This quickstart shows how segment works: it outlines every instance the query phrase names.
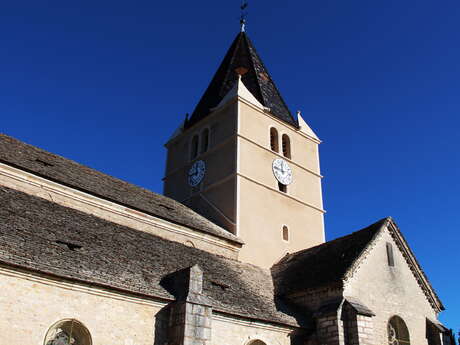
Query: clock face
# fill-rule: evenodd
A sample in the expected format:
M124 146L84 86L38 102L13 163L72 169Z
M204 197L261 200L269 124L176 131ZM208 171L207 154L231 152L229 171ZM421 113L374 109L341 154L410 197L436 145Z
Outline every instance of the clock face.
M188 182L190 186L194 187L198 185L201 182L204 177L206 169L204 161L200 160L194 163L190 169L188 175Z
M292 183L293 179L292 175L292 171L286 161L280 158L273 160L273 162L272 167L275 178L282 184L284 185L288 185Z

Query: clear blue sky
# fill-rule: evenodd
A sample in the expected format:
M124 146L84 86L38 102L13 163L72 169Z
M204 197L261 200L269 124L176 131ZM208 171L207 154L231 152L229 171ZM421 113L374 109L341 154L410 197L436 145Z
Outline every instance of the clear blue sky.
M460 327L459 269L460 187L459 181L460 47L459 41L460 3L456 0L431 1L425 0L348 1L338 0L292 1L252 0L249 7L248 32L292 111L301 109L306 120L322 139L321 151L327 238L331 239L352 232L390 214L394 217L447 308L440 319L457 331ZM165 159L163 144L187 112L191 113L238 30L239 1L101 1L17 1L0 3L0 131L30 143L160 193Z

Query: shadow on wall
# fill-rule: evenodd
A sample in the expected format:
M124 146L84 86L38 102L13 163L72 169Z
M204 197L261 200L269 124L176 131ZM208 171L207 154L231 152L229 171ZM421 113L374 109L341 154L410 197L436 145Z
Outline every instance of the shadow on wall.
M169 304L160 310L155 316L154 340L154 345L164 345L168 343L168 333L169 325L170 309Z

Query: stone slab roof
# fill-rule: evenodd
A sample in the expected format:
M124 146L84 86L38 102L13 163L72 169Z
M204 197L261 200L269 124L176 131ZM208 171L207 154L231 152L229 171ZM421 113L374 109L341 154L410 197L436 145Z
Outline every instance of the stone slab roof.
M245 32L240 32L235 39L229 49L217 71L207 89L199 102L186 125L187 128L209 115L212 109L216 107L233 87L238 79L237 69L242 75L242 80L244 84L253 96L264 106L269 109L269 113L281 120L293 126L298 127L298 122L292 115L251 41Z
M399 229L391 217L387 217L361 230L354 232L349 235L291 254L286 255L283 259L272 267L272 271L278 296L288 296L319 288L332 287L341 288L346 276L371 243L382 230L388 227L390 233L401 251L407 263L428 300L435 309L444 310L443 305L424 272Z
M280 324L295 326L299 325L298 318L291 316L292 312L282 302L274 299L274 286L270 271L251 265L218 256L107 221L85 213L53 203L47 200L4 187L0 187L0 263L110 288L147 296L169 300L174 300L173 295L164 287L162 282L165 277L174 272L196 264L200 266L204 272L204 293L210 300L214 310L249 318Z
M0 162L34 174L64 185L125 206L150 215L209 234L237 243L242 244L242 240L198 214L179 202L110 176L62 157L27 144L6 135L0 133Z
M272 268L273 275L278 282L278 293L281 295L288 295L297 292L318 288L332 286L341 286L343 278L350 267L360 255L381 228L386 223L386 219L383 219L361 230L348 235L296 253L286 255L283 259Z

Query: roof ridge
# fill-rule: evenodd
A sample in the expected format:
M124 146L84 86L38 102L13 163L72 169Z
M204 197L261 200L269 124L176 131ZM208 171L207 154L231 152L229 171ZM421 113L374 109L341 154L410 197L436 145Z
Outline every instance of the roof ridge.
M408 243L403 234L393 219L389 219L390 228L390 232L395 232L399 236L398 240L404 244L404 248L408 253L413 260L415 265L420 273L422 277L425 281L428 287L434 298L439 304L440 310L446 310L442 302L425 273ZM407 265L410 265L409 261ZM418 279L416 280L420 283Z
M336 243L339 241L350 238L354 236L359 233L363 232L368 231L376 225L391 218L392 217L385 217L369 225L364 228L355 231L347 235L335 238L335 239L319 244L315 246L303 249L296 252L287 254L284 258L281 259L281 261L274 265L284 262L285 258L287 261L292 256L305 253L309 251L313 251L315 249Z
M247 34L243 35L248 43L248 47L253 49L254 54L257 58L271 82L273 86L274 90L277 94L280 100L286 109L288 113L295 125L296 126L298 126L298 122L294 117L290 111L289 108L286 103L279 90L274 82L270 72L268 70L265 65L263 61L260 57L254 45ZM256 73L256 76L259 82L258 86L259 86L262 97L264 96L262 91L260 87L261 79L260 75ZM252 54L251 53L251 58L254 64L254 60ZM267 106L266 104L263 105Z
M270 74L261 59L248 35L244 32L239 32L225 55L207 88L195 108L185 128L187 129L209 115L212 111L221 101L234 84L238 74L242 75L245 84L248 89L262 105L270 109L271 115L288 124L297 128L299 127L298 122L291 113L274 82Z
M392 218L390 217L386 217L373 224L374 225L379 225L378 229L375 232L372 237L368 242L362 249L360 252L351 263L347 269L344 273L342 279L344 279L354 268L356 264L361 258L363 254L364 253L365 253L380 233L385 227L387 227ZM367 229L362 229L365 230Z
M261 87L260 82L261 82L260 77L255 69L254 62L255 64L252 54L249 54L249 58L250 58L252 62L251 67L254 71L254 73L258 81L257 86L257 88L263 101L262 104L262 105L267 106L264 97ZM245 39L249 52L251 45L254 49L255 52L255 48L247 35L243 32L243 38ZM259 59L262 65L264 64L262 62L259 57ZM269 75L270 79L272 78ZM268 70L267 73L268 75Z

